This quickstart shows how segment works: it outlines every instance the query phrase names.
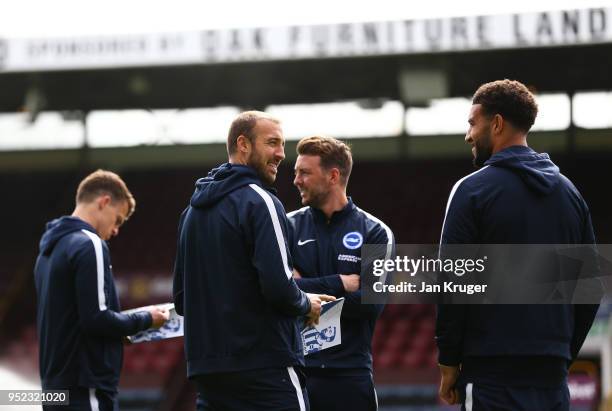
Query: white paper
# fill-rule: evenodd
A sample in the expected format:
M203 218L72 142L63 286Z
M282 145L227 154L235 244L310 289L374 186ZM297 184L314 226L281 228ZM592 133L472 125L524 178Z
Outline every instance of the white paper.
M340 317L344 302L344 297L331 302L322 304L322 312L319 320L319 324L314 327L306 327L301 331L304 352L304 356L341 344L341 338ZM176 313L173 302L157 306L170 310L170 319L159 329L151 328L140 332L132 336L127 337L130 342L137 343L152 341L156 341L170 338L181 337L184 335L184 318ZM131 313L145 310L152 306L147 306L123 311L123 313Z
M344 298L340 298L332 302L322 304L322 312L320 317L319 324L313 327L306 327L301 331L304 353L304 355L315 353L332 347L341 344L341 336L340 317L344 302Z
M170 313L169 319L160 329L152 328L142 331L132 336L127 337L130 342L135 343L154 341L183 336L184 330L183 332L184 322L183 318L176 313L173 303L163 304L157 305L158 307L168 309ZM135 312L144 311L151 306L142 307L128 310L122 312L127 314Z

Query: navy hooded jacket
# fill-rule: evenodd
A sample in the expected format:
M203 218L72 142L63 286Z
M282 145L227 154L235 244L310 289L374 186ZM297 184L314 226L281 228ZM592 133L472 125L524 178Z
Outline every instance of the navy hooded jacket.
M298 318L310 311L310 301L293 281L291 257L286 245L287 223L284 208L278 199L264 188L255 171L250 166L223 164L196 182L196 189L187 208L180 217L173 295L177 313L185 317L185 346L188 376L255 369L303 365L303 351Z
M350 369L350 373L372 373L371 341L376 321L384 306L380 304L361 304L361 290L346 294L339 274L358 274L362 273L361 262L361 245L366 244L379 244L380 258L391 259L395 253L395 245L393 233L382 221L355 206L350 197L348 204L341 210L334 213L329 221L323 212L311 207L305 207L288 214L290 229L289 243L295 266L302 276L297 282L298 286L306 292L323 293L345 298L341 319L342 344L316 353L309 354L306 358L306 366L337 370Z
M40 372L43 389L66 389L70 387L89 387L113 392L117 390L123 355L122 337L134 334L151 326L151 315L147 312L120 314L120 307L112 273L109 252L106 242L101 240L92 226L77 217L65 216L49 222L40 242L40 251L35 268L35 282L38 302L37 313L37 327L39 339Z
M578 191L546 154L539 154L526 146L512 146L493 155L481 169L459 180L452 189L448 202L441 238L441 244L595 244L595 239L588 207ZM438 310L436 337L439 350L439 363L446 365L465 364L481 357L513 357L506 365L518 369L516 357L537 357L541 359L540 366L544 374L548 358L558 358L557 364L567 365L576 357L593 321L598 305L439 305ZM496 368L492 361L488 360L489 368ZM482 377L483 369L475 372Z

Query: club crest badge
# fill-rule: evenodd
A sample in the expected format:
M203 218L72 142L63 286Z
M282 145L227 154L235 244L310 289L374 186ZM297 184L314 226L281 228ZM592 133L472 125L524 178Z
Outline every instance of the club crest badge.
M356 232L350 232L346 234L343 238L343 245L348 249L354 250L362 246L363 242L363 237L361 233L354 231Z

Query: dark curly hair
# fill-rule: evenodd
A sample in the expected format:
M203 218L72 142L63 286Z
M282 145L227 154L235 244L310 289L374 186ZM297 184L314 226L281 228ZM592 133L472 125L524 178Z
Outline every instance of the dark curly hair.
M482 84L475 93L472 100L472 104L481 104L485 114L490 115L500 114L503 118L511 123L517 128L526 132L530 129L534 122L538 112L538 106L533 95L524 84L518 81L505 79Z

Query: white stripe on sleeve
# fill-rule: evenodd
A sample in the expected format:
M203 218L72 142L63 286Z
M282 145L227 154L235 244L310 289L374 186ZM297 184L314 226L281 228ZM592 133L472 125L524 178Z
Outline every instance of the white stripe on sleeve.
M97 282L98 305L100 310L103 311L107 309L104 291L104 263L102 247L101 239L95 234L82 228L82 231L89 237L93 244L95 252L96 260Z
M376 407L376 411L378 411L379 407L378 400L377 392L373 381L373 377L371 373L370 372L370 377L372 381L372 384L374 392L375 403Z
M378 224L385 230L387 237L387 248L385 256L385 260L389 260L391 256L393 249L393 245L394 239L393 234L390 228L381 220L363 210L358 207L356 207L358 211L364 214L366 218ZM385 272L380 278L381 283L386 284L386 278L388 274L387 269Z
M472 411L473 405L473 383L468 383L466 387L466 394L465 407L466 411Z
M98 400L95 393L95 388L90 388L89 391L89 399L90 403L91 411L99 411L99 405Z
M270 194L256 184L250 184L250 187L262 197L268 209L273 225L277 242L281 256L284 270L288 279L292 277L292 272L288 265L288 260L286 246L277 212Z
M292 211L288 213L287 212L287 217L289 218L294 216L295 215L299 213L302 213L309 209L309 206L306 206L299 209Z
M303 392L300 384L299 379L293 368L294 367L287 367L288 372L292 383L296 391L297 396L300 409L300 411L306 411L306 409Z
M458 188L464 180L484 170L490 166L484 166L478 170L466 176L465 176L456 182L451 191L448 199L445 211L445 214L442 227L440 239L440 245L442 242L442 238L446 221L446 218L453 198Z

